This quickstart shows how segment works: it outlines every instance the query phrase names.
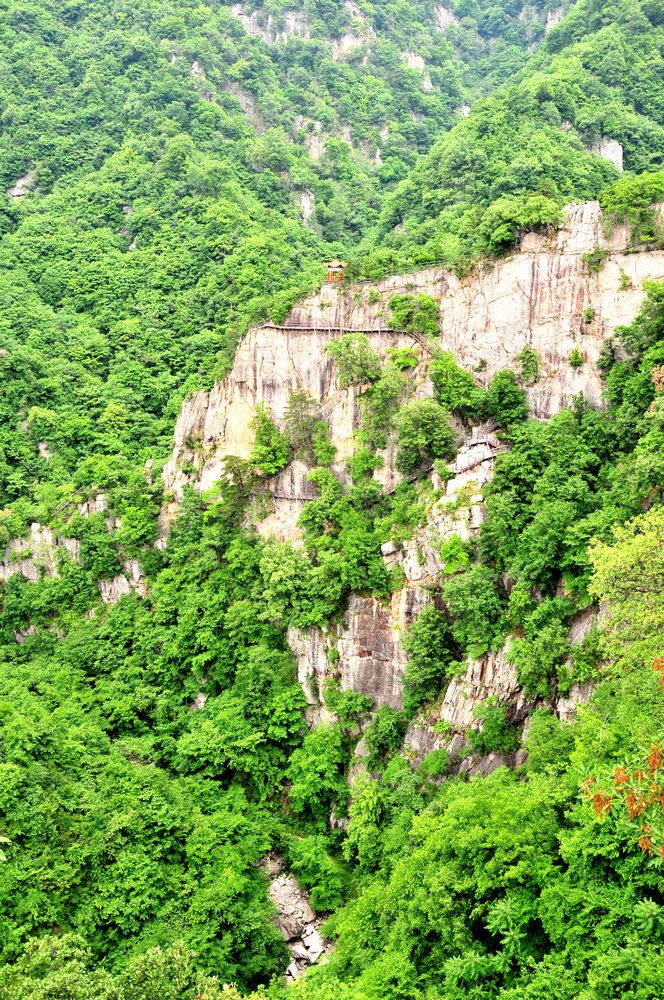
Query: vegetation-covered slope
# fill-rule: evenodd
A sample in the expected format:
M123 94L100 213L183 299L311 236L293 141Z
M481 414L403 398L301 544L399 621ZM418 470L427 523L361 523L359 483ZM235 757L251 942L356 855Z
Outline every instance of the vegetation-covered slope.
M353 6L312 4L303 13L308 39L293 36L272 45L246 33L238 16L225 5L11 3L0 9L1 89L0 188L9 190L25 174L35 191L18 200L0 195L3 239L0 245L3 399L0 463L0 506L18 503L19 523L45 517L72 488L86 482L107 485L108 474L98 467L100 456L120 455L118 475L127 479L127 465L165 454L173 421L184 393L214 379L231 358L238 335L253 320L282 317L298 293L319 281L322 259L352 247L378 213L382 199L440 133L459 117L455 108L474 97L493 63L486 45L488 27L465 16L446 33L437 29L434 5L374 4L357 11ZM526 55L527 34L514 9L494 53L520 66ZM322 129L320 161L310 157L305 140L311 128ZM333 60L334 41L350 30L357 45ZM426 63L431 89L423 92L423 72L404 63L407 51ZM314 205L310 229L301 220L303 193ZM343 141L344 130L369 156ZM384 164L371 160L380 144ZM44 460L40 440L55 456Z
M580 0L562 23L553 28L526 68L439 141L386 200L371 242L395 248L393 253L382 252L361 263L368 274L378 274L380 266L438 260L453 264L478 252L493 252L514 244L515 232L554 221L557 207L572 200L595 199L615 174L611 165L587 153L606 136L622 144L625 169L636 172L660 169L664 158L664 95L662 51L664 25L658 4L625 1Z
M160 498L158 474L182 398L227 370L237 338L249 322L285 316L296 295L320 279L319 259L338 250L367 273L438 257L462 267L475 253L512 246L519 231L555 223L564 200L600 195L608 211L635 215L635 249L661 242L647 207L663 191L661 174L612 186L616 169L584 148L606 135L623 143L627 171L652 171L663 162L662 16L653 0L579 0L532 57L527 45L542 40L546 6L457 0L447 9L401 2L346 5L314 0L299 11L303 33L280 41L245 34L238 14L219 4L97 3L0 3L3 187L30 171L35 192L3 201L0 252L0 497L3 542L38 519L80 542L79 560L62 555L58 575L32 583L16 572L0 587L0 929L2 1000L210 1000L251 991L277 978L262 996L281 999L287 956L258 862L270 848L282 854L339 940L332 961L289 989L291 997L332 998L649 1000L662 994L664 916L661 650L663 293L654 285L640 318L604 354L608 407L598 412L581 400L547 424L529 419L519 381L533 376L534 358L523 356L521 373L499 372L485 393L447 357L431 364L435 399L408 400L412 351L376 359L359 337L333 351L341 384L363 386L364 427L345 492L328 470L332 457L324 423L305 399L294 397L284 431L259 412L251 463L229 462L228 479L206 500L189 490L164 550L153 549ZM531 717L526 768L468 782L452 777L441 751L414 770L399 753L407 717L387 709L375 713L366 737L372 774L359 779L349 805L348 766L371 705L360 693L327 692L337 721L307 732L286 629L327 625L355 592L385 597L400 583L381 558L380 543L424 518L431 481L413 482L385 496L373 477L377 450L393 434L399 472L414 477L433 461L441 475L456 444L448 413L463 423L494 420L511 449L499 460L480 541L455 551L458 565L407 639L406 712L439 696L463 657L497 647L511 631L510 653L525 691L542 699L589 678L599 682L594 700L569 726L542 708ZM250 492L296 456L309 459L320 496L304 508L300 549L263 541L243 521ZM101 606L98 581L114 577L126 557L141 559L149 593ZM519 743L500 705L489 705L469 744L484 753ZM606 629L569 658L568 626L580 610L610 600ZM435 338L431 300L393 302L392 322ZM83 517L70 503L102 492L122 526L111 533L105 512ZM274 3L254 14L261 31L283 31L290 8ZM350 819L347 833L328 827L331 808ZM458 124L458 108L498 88ZM315 212L304 224L300 195L311 196ZM202 687L208 696L203 713L190 710ZM154 459L150 486L142 467Z

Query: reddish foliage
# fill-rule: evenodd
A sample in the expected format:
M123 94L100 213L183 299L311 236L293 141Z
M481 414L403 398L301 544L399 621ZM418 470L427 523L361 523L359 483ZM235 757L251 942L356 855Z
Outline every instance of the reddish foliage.
M652 847L652 839L650 835L651 831L647 825L642 828L643 832L639 838L639 845L643 853L648 853L651 857L655 856Z
M661 749L658 744L654 744L647 759L650 771L651 778L657 770L661 769L662 761Z
M634 792L630 789L627 793L624 798L630 821L639 816L644 812L645 806L644 800L635 796Z
M658 863L664 862L664 845L661 831L664 814L664 749L660 743L652 743L643 766L629 767L622 765L615 767L608 788L598 787L594 775L589 775L582 784L582 794L589 803L598 819L603 819L607 817L614 802L623 803L630 823L640 819L641 831L638 842L642 852L656 859ZM653 669L661 674L661 683L664 688L664 655L653 660ZM661 374L664 380L664 364ZM653 847L653 837L656 842Z
M620 788L629 781L629 777L625 768L623 767L616 767L614 774L614 784L618 789Z
M653 664L653 668L655 672L660 672L660 683L663 688L664 686L664 657L659 657L654 660Z
M600 817L609 813L611 806L613 800L608 796L606 796L599 792L597 792L593 797L593 809L596 815Z
M664 365L658 365L660 366L655 366L650 370L651 378L656 390L660 391L664 390Z

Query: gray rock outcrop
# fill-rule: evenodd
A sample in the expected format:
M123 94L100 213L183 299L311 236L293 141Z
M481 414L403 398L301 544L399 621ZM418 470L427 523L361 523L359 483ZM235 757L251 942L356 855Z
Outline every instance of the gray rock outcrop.
M272 877L268 890L269 895L277 909L277 924L291 957L285 980L289 982L297 978L324 955L332 950L331 943L322 937L320 931L323 920L311 907L307 892L301 889L293 875L283 871L283 864L280 858L272 855L266 859L265 868Z

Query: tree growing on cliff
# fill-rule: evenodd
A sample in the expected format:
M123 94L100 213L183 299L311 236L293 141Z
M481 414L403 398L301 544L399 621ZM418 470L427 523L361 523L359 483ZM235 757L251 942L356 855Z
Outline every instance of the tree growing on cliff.
M501 369L494 374L489 387L487 402L487 412L495 419L499 426L508 429L513 426L524 421L528 415L528 407L524 391L517 383L514 372L509 369Z
M284 432L295 457L305 459L311 465L315 457L313 442L314 425L316 420L318 405L303 389L290 390L288 401L284 415Z
M325 351L334 358L337 364L337 378L340 389L363 385L374 382L381 376L381 368L378 356L371 347L365 334L361 333L343 334L340 341L334 340L329 342L325 347Z
M403 646L408 658L408 662L404 679L404 707L407 714L412 715L423 702L436 696L445 680L449 678L451 665L458 655L446 613L432 602L422 609L417 619L403 638Z
M270 476L274 475L286 466L290 459L290 449L286 435L280 432L272 420L268 410L263 404L258 404L255 415L251 420L249 426L256 433L249 461L259 469L263 475Z
M417 471L424 463L438 459L447 460L452 458L456 449L456 435L449 423L447 412L434 399L424 399L411 401L399 411L394 420L397 433L398 449L395 465L398 471L405 475L409 475Z
M431 336L437 335L439 331L438 320L439 316L438 307L435 300L429 294L421 293L415 298L410 295L395 295L390 299L388 304L392 314L388 325L394 329L406 332L414 332Z

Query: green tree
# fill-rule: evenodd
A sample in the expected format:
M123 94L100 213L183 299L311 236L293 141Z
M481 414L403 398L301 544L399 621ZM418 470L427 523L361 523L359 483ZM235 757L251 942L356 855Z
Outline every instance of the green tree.
M290 459L290 450L287 436L280 432L272 420L268 411L263 405L259 404L256 409L256 413L249 423L250 428L255 432L255 436L249 461L257 467L261 473L267 476L273 476L287 465Z
M395 464L398 471L405 475L409 475L417 471L425 462L439 459L444 460L452 458L456 450L456 435L449 423L448 414L438 403L430 399L412 401L401 408L395 419L398 445L398 450Z

